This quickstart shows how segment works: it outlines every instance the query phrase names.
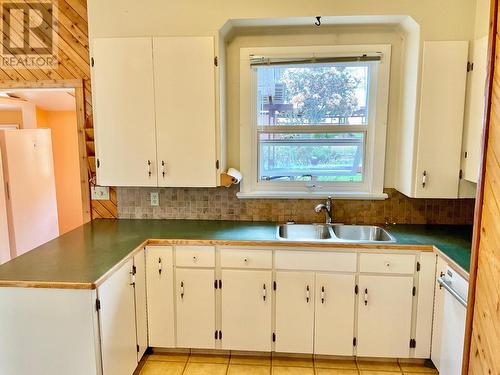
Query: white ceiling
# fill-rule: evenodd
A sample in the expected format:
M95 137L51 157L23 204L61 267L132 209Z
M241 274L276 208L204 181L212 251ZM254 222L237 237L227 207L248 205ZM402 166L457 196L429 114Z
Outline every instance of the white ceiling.
M4 91L9 95L21 98L35 105L39 108L48 111L75 111L76 107L76 103L74 95L74 89L34 89L28 90L22 89L24 90L18 90Z

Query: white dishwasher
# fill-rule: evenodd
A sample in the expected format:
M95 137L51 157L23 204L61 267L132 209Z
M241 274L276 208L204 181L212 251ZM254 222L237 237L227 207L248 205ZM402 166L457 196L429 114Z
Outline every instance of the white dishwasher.
M438 274L436 286L435 311L433 329L433 339L431 359L439 371L440 375L460 375L461 373L465 328L467 306L468 282L461 276L443 262L441 263L442 271L439 270L440 266L438 261Z

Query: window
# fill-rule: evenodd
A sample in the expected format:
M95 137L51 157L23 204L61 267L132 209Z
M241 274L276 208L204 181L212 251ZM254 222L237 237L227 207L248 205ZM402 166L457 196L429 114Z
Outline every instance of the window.
M241 136L241 165L245 178L239 197L294 197L332 194L344 197L356 197L383 198L383 167L385 155L385 132L387 113L389 46L338 46L334 47L261 48L241 50L240 114L242 127Z

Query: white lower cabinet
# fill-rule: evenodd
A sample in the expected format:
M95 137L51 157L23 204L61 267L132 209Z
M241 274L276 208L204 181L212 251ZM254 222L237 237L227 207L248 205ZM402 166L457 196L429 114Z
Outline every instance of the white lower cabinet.
M18 288L0 288L0 343L21 342L30 356L36 358L37 374L114 375L132 375L146 347L170 348L216 349L344 356L402 358L427 358L432 349L431 357L442 374L449 375L459 373L468 283L441 261L437 267L438 275L445 277L443 288L437 287L434 301L434 278L436 270L436 256L431 253L357 249L347 250L327 249L308 253L309 249L242 248L186 245L182 246L148 246L145 251L138 251L122 262L93 290ZM6 343L0 353L0 374L33 374L32 364ZM47 359L54 350L63 352L56 363ZM71 351L67 346L54 349L53 343L70 343ZM48 343L45 338L51 333L56 338ZM432 312L435 313L432 341Z
M433 276L435 269L435 256L431 254L378 252L342 252L328 251L312 253L314 261L292 262L296 253L306 260L306 251L235 248L217 249L213 246L147 246L145 258L144 252L138 253L99 287L98 293L102 301L101 322L104 375L131 374L146 347L208 349L292 353L344 356L403 358L424 358L429 346L432 315ZM422 346L410 349L410 340L418 336ZM135 271L135 290L131 285L131 269Z
M357 349L357 356L404 358L409 357L409 351L412 320L413 276L359 275L359 282Z
M176 268L176 308L177 347L184 348L211 349L215 349L215 290L214 286L215 276L214 269L186 268Z
M314 354L330 355L353 356L353 346L355 315L355 275L327 274L316 274L315 324L314 337Z
M271 270L222 270L222 348L234 350L265 351L271 351L272 337L272 274Z
M172 348L175 347L175 327L174 292L174 275L172 247L168 246L149 246L146 250L146 266L147 294L148 306L147 310L148 318L149 346L154 347Z
M136 327L134 291L132 275L133 265L133 259L130 259L116 271L104 282L98 288L98 295L100 303L100 329L103 375L117 375L132 374L137 366Z
M135 303L136 319L137 353L137 362L141 359L148 347L148 330L147 323L148 319L147 314L146 278L145 251L141 251L134 256L135 289Z
M276 274L276 326L275 333L276 335L275 352L301 353L313 353L314 313L314 282L315 276L313 272L296 272L278 271Z

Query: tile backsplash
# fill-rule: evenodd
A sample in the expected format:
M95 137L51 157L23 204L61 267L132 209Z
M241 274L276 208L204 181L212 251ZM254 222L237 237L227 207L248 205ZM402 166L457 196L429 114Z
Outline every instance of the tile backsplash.
M145 188L123 187L117 189L118 218L149 219L190 219L263 221L284 222L290 220L298 222L324 222L324 213L314 213L314 206L325 201L318 199L249 199L243 200L236 197L239 187L233 186L229 188ZM403 224L472 224L474 212L474 199L415 199L409 198L393 189L386 189L389 199L381 201L359 200L334 200L334 221L350 224L381 224L387 221ZM159 192L160 205L155 207L150 206L150 192Z

